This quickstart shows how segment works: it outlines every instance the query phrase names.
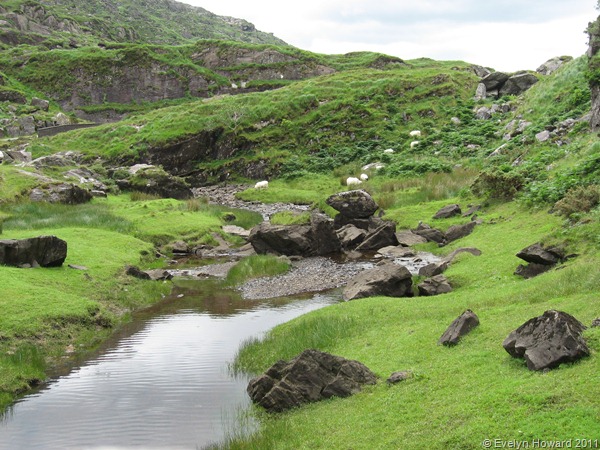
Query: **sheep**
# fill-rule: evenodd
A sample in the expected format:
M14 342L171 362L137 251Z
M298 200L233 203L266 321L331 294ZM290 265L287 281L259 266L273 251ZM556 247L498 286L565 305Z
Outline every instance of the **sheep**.
M410 138L411 137L421 137L421 131L419 130L414 130L409 133Z
M370 178L369 177L367 174L363 173L362 173L359 178L360 178L361 181L366 181Z
M257 189L267 189L268 187L268 181L264 180L265 181L260 181L255 184L254 188Z
M383 151L385 152L382 153L387 154L393 154L394 152L394 150L390 148Z
M346 185L349 186L357 185L362 184L362 181L359 179L355 177L348 177L346 181Z
M412 141L410 144L410 148L412 149L418 145L419 143L419 141Z

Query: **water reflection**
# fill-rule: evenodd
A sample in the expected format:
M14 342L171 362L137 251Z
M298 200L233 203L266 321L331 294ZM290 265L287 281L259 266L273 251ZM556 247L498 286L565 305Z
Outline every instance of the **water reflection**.
M132 323L125 327L91 360L16 403L0 425L0 449L159 448L163 449L198 448L219 440L236 426L236 413L250 404L245 392L248 379L242 375L234 376L227 369L241 342L250 337L260 335L274 326L307 312L338 301L338 295L319 295L303 299L278 299L266 302L243 300L236 292L220 289L216 281L180 282L169 298L137 315Z

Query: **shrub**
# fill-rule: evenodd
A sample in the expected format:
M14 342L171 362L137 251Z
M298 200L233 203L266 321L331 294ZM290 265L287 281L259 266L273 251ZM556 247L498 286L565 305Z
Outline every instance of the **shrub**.
M476 196L510 200L514 198L519 191L524 187L524 180L522 175L512 171L506 171L499 169L489 169L481 172L471 186L471 190Z
M569 190L562 199L555 203L553 210L558 214L566 218L572 219L578 214L588 212L595 208L600 202L600 185L590 185L588 186L580 186Z

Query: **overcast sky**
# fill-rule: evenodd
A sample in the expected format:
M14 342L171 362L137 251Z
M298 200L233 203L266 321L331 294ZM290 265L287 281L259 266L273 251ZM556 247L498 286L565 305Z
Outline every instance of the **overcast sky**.
M259 30L271 33L296 47L318 53L335 54L369 50L408 59L427 57L439 60L461 60L505 71L536 68L551 57L565 55L576 57L583 55L587 48L587 36L584 32L588 22L595 20L599 13L595 8L598 0L301 0L290 2L278 0L178 0L190 4L202 7L216 14L245 19L254 24Z

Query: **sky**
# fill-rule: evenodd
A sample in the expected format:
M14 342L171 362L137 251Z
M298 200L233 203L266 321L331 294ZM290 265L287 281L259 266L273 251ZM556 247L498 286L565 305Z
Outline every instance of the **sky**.
M426 57L438 60L460 60L492 68L500 71L533 70L552 57L566 55L577 57L583 55L587 49L586 25L598 17L597 0L302 0L291 2L278 0L178 0L185 3L201 7L216 14L244 19L254 24L258 30L271 33L295 47L318 53L339 54L357 51L374 51L406 59Z

